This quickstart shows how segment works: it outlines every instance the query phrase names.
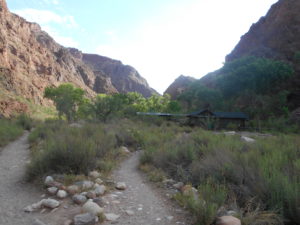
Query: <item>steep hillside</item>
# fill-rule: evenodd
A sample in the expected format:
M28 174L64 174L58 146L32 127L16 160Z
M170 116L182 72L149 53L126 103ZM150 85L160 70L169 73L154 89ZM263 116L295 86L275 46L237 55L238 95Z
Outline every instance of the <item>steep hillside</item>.
M176 99L176 97L185 91L192 83L196 81L196 79L192 77L181 75L165 90L164 94L168 94L170 95L172 100Z
M272 115L287 115L288 111L292 111L300 107L300 13L300 0L280 0L273 5L265 17L262 17L257 23L252 25L250 29L246 34L242 36L240 41L231 53L227 55L225 65L220 69L208 74L199 80L193 83L180 97L180 99L186 101L190 107L198 108L208 104L219 110L242 110L247 112L254 117L267 118Z
M240 41L231 53L226 58L226 62L229 62L247 55L251 55L259 57L264 57L287 62L294 66L295 76L286 84L291 93L290 100L296 108L296 105L300 106L299 98L300 94L300 13L300 0L280 0L272 6L267 15L261 18L257 23L253 24L248 32L242 36Z
M121 61L110 59L110 58L94 54L83 54L82 57L83 62L90 66L94 72L98 73L98 72L106 74L111 80L112 85L116 88L118 92L122 93L131 92L135 91L140 93L146 97L150 97L153 94L157 92L151 88L150 88L146 80L132 67L127 65L123 65Z
M129 66L125 66L120 62L100 56L94 55L98 59L105 59L104 61L100 60L87 64L89 57L83 57L83 55L78 49L69 49L62 46L55 42L46 32L42 31L38 24L28 22L24 19L14 14L9 12L5 0L0 0L0 114L8 115L13 111L26 111L26 106L19 102L20 99L27 99L36 104L45 105L50 103L42 97L45 86L56 86L64 82L68 82L82 88L87 92L88 96L93 96L97 93L109 93L136 91L148 96L154 93L145 80L139 75L135 69Z

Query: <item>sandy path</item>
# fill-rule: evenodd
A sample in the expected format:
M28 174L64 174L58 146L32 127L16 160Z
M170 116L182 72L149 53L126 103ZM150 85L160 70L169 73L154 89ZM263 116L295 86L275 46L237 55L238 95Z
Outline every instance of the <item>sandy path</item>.
M176 207L167 200L167 198L146 181L138 168L140 152L134 153L127 159L121 163L120 168L115 171L112 178L117 182L125 182L128 188L124 191L118 191L111 193L114 200L121 203L110 204L105 209L106 212L114 213L121 216L118 220L118 224L123 225L127 224L136 225L159 225L189 224L184 221L184 213L181 209ZM130 210L134 212L134 215L127 215L125 210ZM110 224L116 222L106 222L103 224Z
M26 161L30 160L29 159L29 153L27 140L29 132L25 132L25 134L17 140L11 143L2 149L0 153L0 225L31 225L36 217L40 217L43 215L36 214L38 215L29 214L22 211L24 207L40 200L42 192L32 185L29 184L24 181L25 169Z

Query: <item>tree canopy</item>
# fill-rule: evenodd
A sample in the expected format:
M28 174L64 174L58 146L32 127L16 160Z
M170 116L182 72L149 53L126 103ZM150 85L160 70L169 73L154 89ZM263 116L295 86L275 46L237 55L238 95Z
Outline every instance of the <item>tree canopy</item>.
M45 89L44 96L45 97L54 101L55 105L60 117L64 114L69 122L75 119L76 113L79 107L84 101L84 91L80 88L76 88L71 84L61 84L60 86L56 87L48 87Z

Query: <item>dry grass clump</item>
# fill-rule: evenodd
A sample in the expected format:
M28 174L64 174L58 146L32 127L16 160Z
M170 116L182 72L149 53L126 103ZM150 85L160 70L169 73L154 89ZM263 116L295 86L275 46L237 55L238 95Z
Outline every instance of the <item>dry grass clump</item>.
M42 140L41 144L33 151L32 160L27 169L27 174L29 179L33 179L42 175L54 173L65 174L88 174L89 171L99 167L100 169L111 169L111 165L107 168L108 158L111 157L116 157L118 151L116 148L116 140L114 135L106 132L102 126L89 124L85 125L81 128L75 127L71 127L67 124L66 124L55 121L51 122L48 122L38 128L31 134L29 139L32 144L41 140ZM106 164L101 163L106 160Z

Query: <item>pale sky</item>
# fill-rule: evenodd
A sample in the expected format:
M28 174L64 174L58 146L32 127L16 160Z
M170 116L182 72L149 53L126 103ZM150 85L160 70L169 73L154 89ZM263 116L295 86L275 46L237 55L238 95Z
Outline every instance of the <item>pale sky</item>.
M67 47L75 47L87 53L95 53L119 60L136 68L154 89L161 93L181 74L199 78L221 67L226 55L230 53L243 34L247 32L252 24L258 21L260 17L265 15L272 4L278 0L84 0L7 0L9 9L30 21L39 23L45 31L49 33L57 42Z

